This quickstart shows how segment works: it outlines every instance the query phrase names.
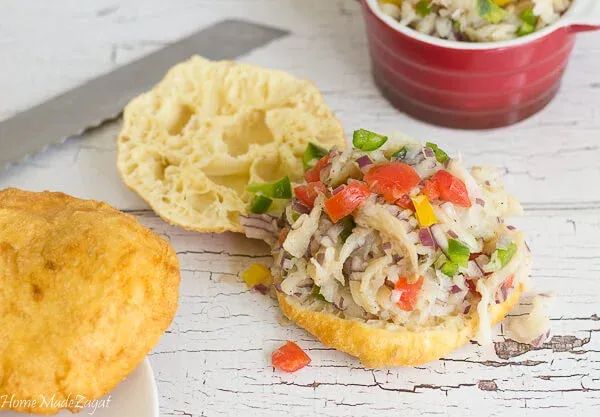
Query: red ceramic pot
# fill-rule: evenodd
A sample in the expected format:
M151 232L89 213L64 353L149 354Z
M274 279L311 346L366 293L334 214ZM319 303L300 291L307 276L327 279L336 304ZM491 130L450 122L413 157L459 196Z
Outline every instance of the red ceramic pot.
M572 6L558 22L530 35L508 41L497 42L471 43L445 40L422 34L397 22L380 11L377 0L362 0L375 82L389 101L400 110L419 119L443 126L468 129L482 129L506 126L533 115L547 105L557 92L573 46L576 32L600 29L600 0L575 0Z

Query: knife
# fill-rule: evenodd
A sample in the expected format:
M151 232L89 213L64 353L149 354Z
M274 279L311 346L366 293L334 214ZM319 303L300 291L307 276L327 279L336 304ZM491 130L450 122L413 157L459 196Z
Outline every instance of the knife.
M197 54L213 60L233 59L289 34L289 31L241 20L224 20L203 29L158 51L92 80L12 117L0 122L0 171L10 165L24 161L32 154L44 151L48 146L63 143L67 138L78 135L105 122L119 117L125 105L134 97L146 91L160 80L170 67Z

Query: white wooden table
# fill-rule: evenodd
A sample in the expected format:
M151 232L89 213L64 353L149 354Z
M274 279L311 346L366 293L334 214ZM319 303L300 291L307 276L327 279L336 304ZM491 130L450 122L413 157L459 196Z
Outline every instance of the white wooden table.
M468 163L493 163L503 168L507 187L523 202L528 214L515 222L527 230L534 257L533 275L539 288L559 293L551 309L554 339L541 349L527 352L500 337L493 347L466 346L443 360L412 369L366 370L354 359L327 348L296 326L284 326L276 304L269 298L247 291L238 273L254 262L268 262L265 246L239 236L189 233L169 226L155 216L139 198L122 185L115 167L115 136L119 127L117 122L70 141L0 174L0 187L14 186L32 190L60 190L80 197L104 200L139 217L142 222L169 239L177 250L183 271L179 312L171 328L150 356L158 383L162 416L291 415L301 416L402 415L592 416L600 405L600 69L600 43L597 33L580 36L560 93L547 110L511 128L482 132L454 131L427 125L398 113L377 92L370 75L363 24L358 4L351 0L122 0L64 1L3 0L0 8L0 118L5 118L74 85L145 54L210 23L228 17L242 17L287 28L294 34L241 58L248 62L283 69L315 81L349 133L359 126L383 132L399 129L419 138L434 140L450 151L462 150ZM269 359L271 351L287 339L297 341L313 357L311 366L291 376L273 371Z

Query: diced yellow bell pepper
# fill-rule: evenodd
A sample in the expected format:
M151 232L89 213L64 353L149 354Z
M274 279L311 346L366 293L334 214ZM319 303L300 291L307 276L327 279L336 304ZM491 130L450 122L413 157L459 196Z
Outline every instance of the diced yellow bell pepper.
M253 288L257 285L261 284L267 286L271 285L272 277L269 268L261 264L252 264L247 270L243 272L241 276L249 288Z
M496 5L501 6L501 7L506 5L514 1L515 0L492 0Z
M403 0L379 0L379 3L384 4L391 4L395 5L399 7L401 7L402 3Z
M427 227L432 225L438 222L432 207L428 199L425 195L421 194L411 198L415 208L417 220L422 227Z

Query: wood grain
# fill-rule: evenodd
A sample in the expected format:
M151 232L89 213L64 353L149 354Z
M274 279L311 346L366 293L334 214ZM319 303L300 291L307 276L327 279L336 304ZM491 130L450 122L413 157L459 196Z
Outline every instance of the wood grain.
M138 216L142 222L169 239L177 251L183 270L181 306L174 324L151 355L161 398L161 416L279 415L283 413L299 416L397 415L422 416L515 415L532 416L591 415L600 405L600 280L600 144L600 45L595 34L580 35L558 97L541 113L510 128L481 132L466 132L432 127L397 112L380 96L372 82L360 8L354 0L282 0L180 0L165 2L159 0L35 2L31 0L4 0L0 28L0 118L4 118L75 85L150 52L209 23L228 17L242 17L290 29L293 35L243 57L243 61L286 70L315 81L349 132L361 126L380 131L402 130L418 138L436 141L452 152L461 150L467 164L489 163L502 167L508 189L522 200L528 214L514 222L527 231L534 256L533 277L539 289L558 294L551 307L553 339L535 351L504 338L500 326L493 346L468 345L441 361L412 369L366 370L354 359L324 347L312 337L294 326L285 326L273 299L246 290L238 273L254 262L269 262L264 244L235 235L203 235L172 228L157 218L138 197L123 186L115 169L115 138L119 123L108 124L0 174L0 187L13 186L35 190L57 189L85 198L101 199ZM269 359L271 351L286 340L294 340L307 350L313 361L310 367L290 376L272 370Z

